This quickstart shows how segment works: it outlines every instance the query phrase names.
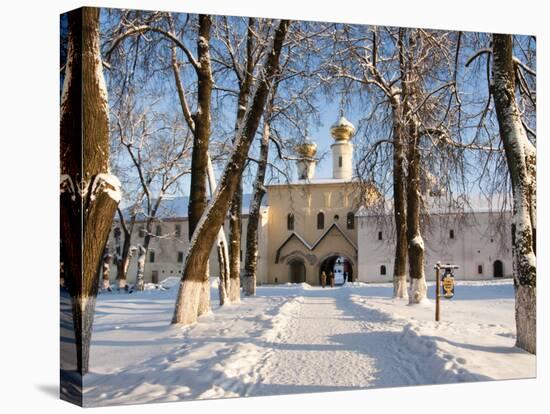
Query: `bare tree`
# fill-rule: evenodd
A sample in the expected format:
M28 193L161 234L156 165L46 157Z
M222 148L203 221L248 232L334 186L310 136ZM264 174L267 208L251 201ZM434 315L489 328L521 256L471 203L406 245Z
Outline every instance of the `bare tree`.
M222 306L229 300L230 280L230 271L229 264L230 262L227 239L223 227L219 231L217 239L216 249L220 274L219 277L219 296L220 306ZM186 92L180 74L180 64L177 57L177 45L173 44L171 48L172 52L172 69L181 109L188 127L196 137L197 132L195 120L186 97ZM207 170L206 175L211 197L214 193L217 186L211 158L208 151L206 155L207 165ZM170 16L170 26L173 33L175 30L173 21ZM205 75L198 73L198 77ZM212 71L210 67L210 78ZM192 235L190 232L189 236L191 239ZM203 94L207 92L203 89ZM211 88L209 92L211 96Z
M361 70L356 74L352 71L347 71L343 65L333 67L333 71L341 77L358 83L376 91L373 97L389 102L390 114L389 120L392 127L390 140L377 141L367 153L363 159L370 161L374 151L380 146L389 143L392 147L393 166L392 170L393 178L392 182L393 212L396 236L393 279L394 283L394 296L402 298L407 297L407 261L408 253L406 186L407 132L405 106L408 100L404 90L405 80L404 61L403 28L387 37L384 49L386 54L383 59L379 56L380 42L380 28L373 27L370 34L363 38L364 46L356 48L351 46L355 41L348 32L348 28L344 28L346 53L344 59L351 52L352 63ZM393 54L387 51L393 42ZM373 105L376 110L379 105Z
M376 88L381 94L382 99L387 101L391 110L391 117L392 133L391 140L377 142L373 147L377 147L388 142L392 147L393 166L392 170L393 176L393 212L395 224L396 240L393 277L394 283L394 297L407 297L406 271L407 267L407 216L406 193L406 126L404 120L404 98L402 89L403 79L395 78L394 74L402 62L403 46L403 33L401 29L393 38L394 46L393 56L385 59L392 61L392 65L385 63L382 67L379 61L379 44L380 40L379 28L374 27L371 32L370 39L366 36L364 49L351 47L354 41L345 28L344 32L346 41L345 46L352 56L354 65L361 69L358 74L346 70L344 65L333 66L333 71L339 76L361 84L367 87ZM372 156L370 151L364 159L368 159ZM373 98L380 95L373 93ZM349 54L345 53L344 58Z
M217 257L218 255L219 273L220 271L218 288L220 307L229 302L230 277L229 258L229 254L227 246L227 239L225 235L225 231L223 226L221 226L217 236L216 245ZM217 184L213 168L212 162L209 155L208 160L208 178L211 197L215 194L217 188Z
M406 140L405 142L407 157L406 189L407 213L406 217L410 284L409 289L409 302L418 303L426 298L427 288L425 280L424 263L425 245L422 237L420 216L421 210L421 198L420 179L421 165L420 142L420 129L421 121L415 111L415 106L419 104L422 85L418 82L422 73L413 65L420 60L416 50L416 33L408 33L405 41L403 32L400 31L400 69L404 102L403 115ZM408 39L408 45L402 45Z
M477 151L486 158L478 161L482 166L480 175L492 195L502 193L500 198L501 212L506 211L510 192L512 199L512 251L514 282L516 299L515 308L517 338L515 345L536 354L536 142L536 72L531 68L535 62L536 54L534 46L535 38L531 36L522 36L478 34L469 36L474 40L464 49L471 53L465 64L476 79L482 81L476 92L480 99L481 110L472 117L477 122L475 139L463 146ZM507 220L500 219L499 223L508 224ZM459 145L455 142L448 141L448 145ZM502 237L509 235L506 229ZM490 103L494 101L494 111ZM507 228L501 225L500 229Z
M119 208L117 209L120 227L115 227L115 232L116 254L115 254L117 269L117 288L118 290L122 289L127 290L127 275L130 262L133 252L131 245L131 239L136 223L138 212L142 202L142 192L140 197L138 197L137 203L132 206L129 219L125 218L124 212ZM122 233L124 236L124 240L121 247L120 240Z
M103 254L113 218L120 199L120 183L109 171L109 110L106 87L103 76L99 34L99 9L86 7L68 13L69 31L67 58L61 104L61 234L64 255L63 260L65 268L65 284L71 295L78 372L82 375L87 374L95 305L99 284L99 276Z
M260 216L261 203L266 191L264 181L267 168L270 137L270 118L272 114L274 93L272 93L271 98L264 114L264 122L260 147L260 156L258 163L257 171L254 183L253 196L250 203L247 227L247 239L244 274L243 281L244 285L243 288L245 295L252 296L256 294L256 280L258 257L258 232Z
M191 157L191 174L188 213L189 236L191 239L195 228L207 205L207 175L208 153L211 130L211 99L213 83L210 53L210 34L212 22L212 17L207 15L199 15L197 24L196 35L197 58L175 32L172 16L168 13L153 12L141 14L135 16L130 12L127 18L123 19L121 26L117 27L110 42L110 47L107 53L109 56L126 38L133 37L138 38L147 33L153 33L159 35L161 39L168 40L183 52L194 71L197 79L196 100L196 110L193 114L188 108L182 107L185 121L190 128L193 136L193 149ZM201 297L200 313L206 312L210 306L208 275L205 276ZM170 67L175 77L179 76L178 64L172 56L172 63ZM186 30L190 16L188 14L182 29ZM180 99L181 103L186 105L185 93Z
M116 276L117 286L117 290L128 290L127 277L130 261L136 249L132 244L132 235L136 226L138 216L143 208L143 201L144 193L136 176L136 172L132 165L127 163L126 149L121 145L120 138L116 129L111 131L111 167L121 182L121 187L126 190L123 195L123 199L117 209L117 215L118 219L115 223L114 233L115 247L113 262L116 266L117 271ZM124 208L120 207L123 203L130 207Z
M255 72L265 52L267 42L265 40L272 30L272 23L270 19L261 19L249 18L245 19L222 17L216 20L215 35L217 39L223 46L216 49L213 57L219 78L229 75L234 78L237 88L233 91L230 85L223 81L216 85L217 89L227 89L235 98L236 107L233 140L238 139L236 134L239 129L249 101L254 78L259 75ZM241 244L242 224L241 216L242 212L242 178L234 195L229 212L229 288L228 295L230 302L240 301L240 273L242 248Z
M240 280L241 254L242 250L241 245L242 223L241 219L242 203L242 176L241 176L232 200L230 208L229 222L230 228L229 247L230 245L229 254L230 284L229 299L237 302L240 298ZM246 57L242 69L234 58L233 63L233 67L237 76L239 88L237 100L237 111L235 125L235 140L239 139L237 134L246 111L253 79L255 62L254 55L255 25L255 18L249 18L248 21L246 37ZM228 26L226 21L225 27L226 39L229 51L232 50L228 31L227 30Z
M137 212L145 217L145 222L142 230L143 242L138 250L141 256L138 261L135 290L143 290L144 284L145 259L152 239L161 236L154 231L154 225L159 223L158 214L166 195L177 185L180 178L189 173L188 163L190 148L190 137L183 134L177 118L172 121L168 118L143 107L131 104L131 109L122 108L120 112L114 114L116 122L115 136L120 140L120 144L126 151L140 186L138 200L144 199L143 206L135 204L130 215L130 223L134 226Z
M289 24L289 20L281 20L275 32L273 42L267 55L261 75L255 86L255 91L243 117L243 121L237 133L238 138L222 175L219 185L211 202L208 206L193 236L185 263L174 311L172 323L185 325L194 323L200 313L200 293L207 270L208 255L226 215L246 161L249 149L260 122L273 79L278 74L279 66L279 59Z
M380 167L391 168L393 177L389 192L393 200L393 223L395 227L394 293L396 297L408 297L411 303L418 303L426 297L426 286L424 270L424 243L422 237L423 222L430 213L423 197L430 194L423 191L421 179L429 172L430 167L427 161L432 154L442 152L437 148L448 131L452 119L450 110L443 103L454 97L453 65L449 58L450 36L448 32L431 31L419 29L372 28L364 35L364 29L344 26L342 33L343 45L336 50L337 64L333 64L330 72L346 82L352 82L359 85L358 93L361 98L365 89L370 92L366 104L371 113L365 120L366 124L379 123L392 126L388 128L389 138L376 137L364 153L359 163L358 172L366 173L368 182L374 182L378 177L386 181L384 174L380 174ZM407 264L411 285L406 289L406 274ZM373 203L374 208L385 208L385 203ZM382 118L377 114L382 111L386 111Z
M208 165L208 153L211 130L211 98L213 82L210 55L210 32L212 21L211 15L199 15L199 23L197 43L197 50L198 58L196 66L196 71L198 80L197 95L197 111L194 117L195 125L191 166L191 183L188 212L189 228L189 237L191 242L197 226L206 209L207 203L207 193L206 189ZM199 302L197 310L199 315L210 310L210 297L208 263L208 258L206 258L206 271L203 276Z
M516 299L516 326L517 334L516 345L532 353L536 353L536 255L535 251L536 227L536 148L529 139L516 98L517 89L523 87L525 93L530 93L526 83L520 87L516 81L521 82L522 71L527 71L534 75L534 71L522 64L520 60L513 57L513 43L511 35L494 34L492 38L493 42L492 90L499 127L500 134L503 144L512 185L513 203L513 235L512 245Z
M288 183L291 175L287 172L293 167L285 164L309 158L303 154L296 153L296 144L301 144L307 139L308 123L318 121L318 98L320 94L322 82L318 77L323 61L318 59L323 47L322 41L332 24L305 22L294 22L286 37L286 51L280 65L280 74L274 84L264 113L262 131L259 138L259 147L257 159L249 155L249 161L257 167L253 185L253 192L249 207L246 234L247 239L243 279L245 296L255 295L257 270L259 251L258 233L262 200L266 191L265 184L269 167L281 174ZM269 144L274 144L277 150L276 155L269 158Z

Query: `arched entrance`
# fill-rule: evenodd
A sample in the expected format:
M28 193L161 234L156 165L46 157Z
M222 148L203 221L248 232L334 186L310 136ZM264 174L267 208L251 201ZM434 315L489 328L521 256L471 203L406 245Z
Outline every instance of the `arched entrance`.
M503 277L503 272L504 274L503 267L503 262L500 260L496 260L493 264L493 275L495 278L499 277Z
M344 256L333 255L324 259L321 263L319 267L319 284L321 284L321 275L324 270L327 277L327 285L329 282L328 278L331 272L333 272L335 276L335 284L342 284L345 282L349 282L353 281L353 268L352 263L349 259Z
M305 265L303 260L299 258L294 258L289 263L289 273L290 271L289 278L291 283L302 283L306 281L306 270Z

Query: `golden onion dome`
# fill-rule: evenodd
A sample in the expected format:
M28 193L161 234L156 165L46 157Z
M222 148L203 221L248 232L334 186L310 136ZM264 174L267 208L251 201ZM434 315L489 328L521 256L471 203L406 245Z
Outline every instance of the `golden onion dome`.
M306 139L304 142L299 144L295 146L295 151L300 155L303 157L311 158L315 157L317 149L317 145L312 141L310 139Z
M336 123L331 126L330 131L332 136L336 141L345 140L350 140L355 132L355 128L351 122L347 120L343 115Z

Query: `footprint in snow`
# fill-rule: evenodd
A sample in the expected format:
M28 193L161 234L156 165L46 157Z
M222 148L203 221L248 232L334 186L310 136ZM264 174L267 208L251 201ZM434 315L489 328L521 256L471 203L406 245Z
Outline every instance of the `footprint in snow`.
M229 349L221 349L217 351L216 350L216 355L219 356L226 356L232 353L234 349L233 348L233 347Z

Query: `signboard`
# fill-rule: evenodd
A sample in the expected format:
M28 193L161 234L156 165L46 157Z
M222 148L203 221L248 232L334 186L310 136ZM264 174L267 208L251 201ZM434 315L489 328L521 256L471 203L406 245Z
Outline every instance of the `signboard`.
M445 274L442 280L442 292L444 297L448 299L452 298L454 295L454 278L451 273L446 273L448 274Z

